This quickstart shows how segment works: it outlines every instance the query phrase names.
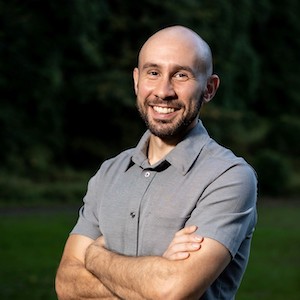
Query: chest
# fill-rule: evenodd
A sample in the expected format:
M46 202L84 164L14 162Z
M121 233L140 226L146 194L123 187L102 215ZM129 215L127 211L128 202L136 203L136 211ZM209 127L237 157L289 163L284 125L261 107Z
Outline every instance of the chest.
M160 255L164 252L178 230L184 227L185 223L189 218L199 199L203 189L200 185L201 180L193 176L180 174L171 166L162 172L158 172L154 170L144 170L140 168L133 168L124 173L117 176L112 183L104 184L104 190L99 193L99 202L98 217L100 229L105 238L108 248L114 251L127 255Z

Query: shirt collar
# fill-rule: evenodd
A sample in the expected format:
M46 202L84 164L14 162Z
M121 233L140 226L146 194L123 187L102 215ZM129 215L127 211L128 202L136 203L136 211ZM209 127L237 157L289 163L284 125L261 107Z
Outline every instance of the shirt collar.
M149 164L147 156L147 152L150 135L151 134L149 130L146 131L140 140L136 147L131 159L131 163L129 166L133 163L137 164L144 169L147 168L153 168L151 169L161 168L162 164L165 166L166 162L172 165L180 172L184 175L188 172L204 146L210 138L208 134L201 121L199 120L196 126L191 129L187 134L182 141L178 143L174 149L161 161L154 165Z

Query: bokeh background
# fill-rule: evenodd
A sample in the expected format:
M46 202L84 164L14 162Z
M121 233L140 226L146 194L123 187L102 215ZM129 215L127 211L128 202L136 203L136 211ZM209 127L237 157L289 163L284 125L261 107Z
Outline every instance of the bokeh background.
M86 190L87 182L104 160L127 148L135 146L145 128L136 111L132 77L139 49L148 36L165 26L177 24L188 26L200 34L210 45L213 51L215 72L221 77L221 86L214 100L203 109L201 117L211 136L253 165L259 175L259 210L260 216L248 270L237 299L299 299L299 257L297 250L300 245L300 64L300 2L296 0L279 1L275 0L183 0L171 1L145 0L141 1L109 0L39 0L0 0L0 228L2 235L0 244L1 268L0 299L55 299L53 280L65 239L77 216L77 211Z

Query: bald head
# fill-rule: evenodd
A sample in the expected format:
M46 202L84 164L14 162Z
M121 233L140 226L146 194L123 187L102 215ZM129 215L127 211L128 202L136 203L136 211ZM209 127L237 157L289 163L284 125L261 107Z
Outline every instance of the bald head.
M212 74L213 69L212 64L212 56L210 48L208 44L195 32L188 28L181 26L172 26L163 29L157 32L148 39L142 47L139 56L139 67L141 62L148 51L157 51L154 49L160 49L163 47L174 47L174 55L180 51L184 52L186 56L187 55L194 55L196 60L195 63L199 69L199 71L208 77Z

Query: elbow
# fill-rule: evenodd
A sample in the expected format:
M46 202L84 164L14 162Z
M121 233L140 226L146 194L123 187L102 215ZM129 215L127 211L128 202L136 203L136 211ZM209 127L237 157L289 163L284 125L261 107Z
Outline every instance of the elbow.
M60 278L59 274L57 274L55 280L55 290L57 297L58 300L70 300L71 298L67 294L62 281Z
M55 281L55 290L58 300L66 300L66 298L63 291L62 285L58 277L59 276L56 276Z

